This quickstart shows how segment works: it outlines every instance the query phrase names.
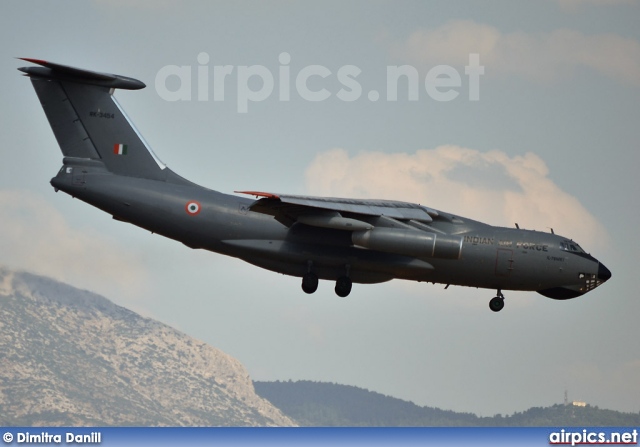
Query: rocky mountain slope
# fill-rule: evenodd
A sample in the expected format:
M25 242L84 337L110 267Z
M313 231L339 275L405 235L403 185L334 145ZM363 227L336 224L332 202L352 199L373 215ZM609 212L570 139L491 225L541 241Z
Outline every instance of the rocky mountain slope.
M248 373L238 361L217 349L153 320L142 317L99 296L41 276L0 268L0 425L107 425L234 426L288 426L296 424L268 402L256 395Z

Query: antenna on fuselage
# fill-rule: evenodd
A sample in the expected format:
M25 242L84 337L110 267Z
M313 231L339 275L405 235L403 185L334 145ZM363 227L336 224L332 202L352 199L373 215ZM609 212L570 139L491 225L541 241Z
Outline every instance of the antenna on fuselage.
M515 223L515 227L518 229L520 229L519 224L517 223Z

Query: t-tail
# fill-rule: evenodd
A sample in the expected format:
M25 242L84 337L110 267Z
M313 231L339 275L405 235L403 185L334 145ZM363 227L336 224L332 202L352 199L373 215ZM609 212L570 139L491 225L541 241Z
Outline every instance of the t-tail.
M187 182L165 166L153 152L113 96L115 89L135 90L144 88L145 84L138 80L123 76L86 70L35 59L22 58L40 66L18 68L29 76L64 156L64 165L92 165L101 164L111 174L163 181Z

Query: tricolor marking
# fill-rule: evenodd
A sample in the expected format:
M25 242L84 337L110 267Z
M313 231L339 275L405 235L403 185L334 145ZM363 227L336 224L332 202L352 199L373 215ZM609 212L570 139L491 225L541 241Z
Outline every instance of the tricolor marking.
M115 144L114 147L114 151L113 149L114 154L119 155L127 155L127 145L123 144Z
M201 209L201 204L198 202L193 200L188 202L187 203L185 207L186 212L190 215L196 215L200 213Z

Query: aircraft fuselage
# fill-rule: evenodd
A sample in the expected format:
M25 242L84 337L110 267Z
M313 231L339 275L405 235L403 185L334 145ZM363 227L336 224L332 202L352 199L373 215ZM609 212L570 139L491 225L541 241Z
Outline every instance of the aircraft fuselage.
M563 299L578 296L595 287L602 269L596 259L585 253L570 252L560 247L568 239L551 233L493 226L438 211L443 218L430 224L432 230L462 237L461 251L458 259L441 259L382 252L354 246L349 232L295 223L288 228L271 216L249 210L253 200L210 190L188 182L181 184L113 175L99 166L68 158L58 174L51 182L54 187L103 210L118 220L130 223L183 243L189 247L203 249L239 258L263 268L284 274L300 277L307 273L310 263L319 279L335 280L345 274L345 266L352 281L356 283L376 283L390 280L394 278L502 290L538 291L553 298ZM188 210L188 203L197 203L198 209Z

